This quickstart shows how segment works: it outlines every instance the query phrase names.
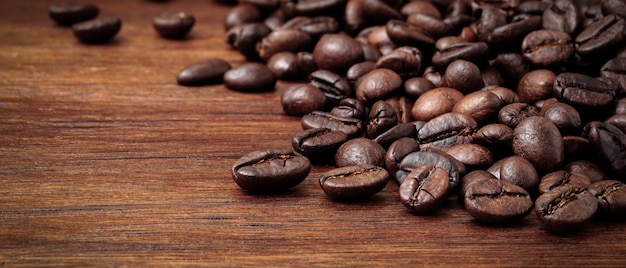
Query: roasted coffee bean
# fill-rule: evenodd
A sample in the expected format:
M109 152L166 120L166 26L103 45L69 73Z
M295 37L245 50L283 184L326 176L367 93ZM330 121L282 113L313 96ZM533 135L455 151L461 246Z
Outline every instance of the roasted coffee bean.
M322 35L327 34L334 33L338 32L339 28L339 22L335 18L328 16L307 17L303 16L298 16L284 23L281 27L283 29L290 29L299 30L304 32L308 34L315 40L319 39Z
M277 79L284 80L298 80L304 78L304 73L299 67L297 63L297 57L295 53L291 52L280 52L275 54L268 60L267 65L268 67L276 77Z
M391 51L397 47L389 37L384 26L376 26L367 36L367 44L377 48L381 55L383 55Z
M483 90L480 90L469 93L459 100L453 107L452 112L468 115L475 119L480 124L493 121L497 116L502 106L502 102L500 98L492 92Z
M226 16L224 20L224 27L227 31L236 26L247 23L254 23L262 21L262 17L261 13L257 7L253 5L247 4L239 4L231 9Z
M357 84L361 77L368 73L376 68L376 66L375 62L371 61L364 61L353 65L347 70L346 74L346 78L349 82L351 86L355 86Z
M72 27L74 35L78 38L81 42L89 44L96 44L105 43L109 41L120 31L122 24L121 20L116 17L102 17L74 24Z
M473 138L473 142L486 146L490 148L497 148L508 147L512 144L512 140L514 135L513 129L504 124L487 124L480 128L474 133Z
M539 16L518 16L509 23L496 28L488 35L487 41L491 44L503 45L508 44L512 44L519 45L525 36L531 32L542 28L542 18Z
M507 126L513 129L522 121L527 118L534 116L538 116L540 111L538 108L527 103L512 103L501 108L498 114L498 122Z
M590 143L592 149L597 157L599 164L605 167L610 172L623 177L626 172L626 134L614 126L603 122L593 121L586 126L584 130Z
M563 170L552 172L547 174L541 178L538 188L540 194L545 193L557 187L567 185L573 185L582 188L587 188L591 184L591 180L586 175L579 173L570 173Z
M436 167L444 169L447 173L450 184L449 192L455 192L457 189L461 173L459 166L448 155L441 152L429 151L417 151L408 154L401 160L396 173L396 181L400 186L405 178L414 168L425 165L430 164Z
M419 143L416 139L409 137L403 137L393 142L388 148L386 152L385 159L385 165L386 169L390 172L391 176L395 178L395 174L399 167L399 164L405 156L413 152L419 151Z
M387 147L397 140L406 137L416 137L417 131L415 124L411 123L399 123L388 130L380 134L372 139L376 142L380 144L384 147Z
M617 114L610 117L606 120L605 119L605 123L612 125L616 127L622 131L622 132L626 133L626 113L621 113L623 114Z
M521 187L506 181L500 180L487 179L470 185L464 194L464 205L469 214L479 222L492 224L499 223L507 223L520 220L526 216L532 211L533 201L529 193Z
M222 82L224 74L231 69L231 65L224 60L217 58L212 58L195 63L184 68L177 76L177 83L186 86L200 86L218 83Z
M327 128L344 132L350 137L356 137L361 135L363 131L363 124L360 119L344 117L338 117L326 112L315 111L307 115L302 116L301 123L303 129L320 128Z
M334 12L336 13L338 9L342 8L342 5L346 2L341 0L300 0L298 1L281 1L280 9L285 15L289 17L302 16L312 16L331 13Z
M567 33L572 34L578 30L581 25L581 21L582 15L580 9L577 4L570 0L556 0L550 7L544 11L542 16L543 26L544 29L566 32Z
M463 93L453 88L447 87L439 87L425 92L415 101L411 111L412 115L415 120L428 121L436 117L446 113L451 112L456 103L463 98Z
M572 105L576 107L580 106L584 107L597 108L605 107L613 103L614 101L617 90L617 83L608 83L583 74L566 72L560 74L555 78L553 90L554 95L558 100Z
M286 115L301 116L311 113L311 112L325 109L327 101L326 97L321 90L309 84L295 84L288 87L281 95L281 104Z
M606 0L601 2L601 5L602 13L606 15L612 15L612 14L620 16L626 18L626 3L622 0Z
M579 159L587 157L591 151L591 148L588 139L578 135L563 135L563 141L566 160Z
M239 4L249 4L253 5L259 9L262 13L278 9L280 6L280 0L239 0Z
M389 174L384 168L373 165L354 165L336 168L321 174L319 180L320 185L323 191L330 197L337 200L357 200L366 198L381 191L386 186L389 179Z
M526 1L519 3L519 5L516 10L520 13L538 15L542 15L545 10L551 7L552 4L550 2L546 2L537 0L529 0L531 1Z
M615 58L608 61L601 67L600 72L601 76L611 78L615 80L619 85L621 94L626 93L626 58Z
M540 111L539 115L548 119L554 123L558 127L562 134L571 133L579 133L581 129L582 125L581 117L576 109L569 105L565 103L556 101L555 99L551 99L544 102Z
M546 118L537 116L532 116L521 121L514 129L514 135L512 143L512 147L515 154L523 157L529 161L536 169L539 174L544 174L556 170L563 164L564 158L564 150L562 137L557 127L550 121Z
M290 151L254 151L238 159L233 165L231 170L234 180L241 188L250 192L257 192L261 193L282 191L293 187L301 183L307 176L311 167L310 161L305 157Z
M399 189L399 195L401 203L412 213L419 214L426 214L431 212L442 205L447 198L449 190L449 181L447 171L431 164L427 164L413 169L405 178Z
M195 19L192 15L182 12L165 12L157 16L153 20L153 26L159 35L165 38L174 39L179 39L185 37L191 30L195 23Z
M484 83L482 79L481 71L477 65L469 61L463 60L455 60L448 65L443 76L443 86L454 88L465 94L467 94L478 90L484 87Z
M545 67L557 65L563 62L573 55L574 51L574 45L571 36L567 33L560 31L541 29L530 33L522 40L522 48L523 56L533 64L539 67Z
M275 10L270 14L266 16L262 23L272 30L278 29L278 28L284 24L287 19L281 10Z
M624 42L626 39L626 24L623 17L612 15L608 15L590 25L577 36L575 40L576 52L583 57L597 57L606 58L607 51L611 51L618 47L623 46Z
M335 116L339 117L350 118L360 119L364 118L365 112L365 107L362 102L356 99L352 98L344 98L339 102L338 106L333 107L330 113Z
M307 157L312 161L323 160L330 155L334 155L336 151L342 144L348 140L348 135L343 132L329 129L327 128L315 128L313 129L304 130L292 136L292 146L295 151Z
M450 34L451 27L445 23L442 19L435 18L431 16L423 14L418 13L414 13L407 17L406 22L410 25L412 25L417 28L426 33L434 38L438 38Z
M484 85L483 89L485 87L502 86L505 84L505 80L504 75L498 68L492 65L489 65L484 67L481 71L482 79Z
M402 78L395 72L389 69L382 68L380 69L376 69L364 75L356 86L356 98L365 103L372 103L378 100L384 99L399 89L403 84Z
M457 113L446 113L432 119L427 122L419 129L417 137L420 142L422 148L433 147L443 148L458 144L471 143L473 138L473 134L477 130L478 126L477 122L472 117Z
M495 6L489 5L483 5L474 10L474 16L478 17L478 20L474 22L476 34L479 40L485 42L489 40L489 36L493 33L493 31L499 27L506 25L507 21L507 15L505 11Z
M436 42L429 34L424 32L418 28L403 21L399 20L390 20L386 25L386 32L389 37L396 45L401 46L407 46L416 47L422 49L429 49Z
M311 37L307 34L298 30L278 29L273 31L262 39L261 42L257 44L257 52L261 59L267 61L275 54L279 52L292 52L296 53L302 51L308 51L312 45Z
M366 127L366 137L373 139L382 133L395 126L398 122L398 117L395 111L390 104L383 100L379 100L372 105L368 119L368 123Z
M432 58L432 62L434 66L440 69L444 69L452 62L456 60L464 60L472 62L476 64L481 64L488 55L489 49L487 43L483 42L463 42L450 45L444 49L441 49L434 53Z
M296 62L298 67L307 77L314 72L318 70L318 68L315 64L312 53L304 51L303 51L296 53Z
M596 199L598 203L598 210L601 214L615 218L622 218L626 216L626 184L615 180L605 180L591 184L587 189Z
M462 177L460 181L460 185L459 196L462 202L464 200L466 195L467 191L473 184L480 183L487 180L498 180L492 174L484 170L473 170Z
M364 60L363 50L360 44L353 38L344 34L325 34L317 43L313 51L313 55L315 63L318 68L331 71L341 75L345 74L346 72L351 66Z
M581 12L583 13L582 24L583 29L587 28L589 26L593 23L605 16L602 12L602 6L599 2L595 4L583 5L581 8Z
M414 78L410 78L404 82L404 91L408 96L417 98L429 91L435 88L435 86L430 81L425 78L421 77L412 77Z
M384 162L386 151L381 145L367 138L359 137L361 138L350 139L339 147L335 155L335 162L336 166L340 167L356 165L367 164L383 167L385 162Z
M516 155L512 155L499 160L494 163L486 170L501 180L505 180L521 187L530 192L535 192L540 182L540 178L532 164L526 158Z
M309 83L314 86L322 90L329 100L333 103L337 103L343 99L349 97L353 96L354 91L346 78L333 72L326 70L320 69L310 74L309 79Z
M96 5L90 4L76 4L62 3L60 4L51 4L49 7L49 14L50 18L60 25L65 26L70 26L77 23L93 19L99 14L99 9Z
M389 69L393 71L400 76L405 79L416 76L421 72L422 51L415 47L403 46L395 49L383 55L377 60L376 64L376 68L382 68Z
M230 89L237 91L248 92L260 92L273 90L277 81L275 76L267 66L263 64L254 62L247 62L229 70L225 73L223 78L225 86Z
M523 75L530 71L531 69L530 63L525 59L523 55L517 52L508 52L506 53L499 53L495 59L494 66L498 67L504 74L508 84L513 84L517 85L517 83Z
M494 163L495 156L489 149L481 145L477 144L459 144L441 149L452 157L464 164L466 168L471 170L475 169L488 167Z
M565 170L570 173L579 173L584 175L591 179L591 183L607 179L607 175L603 171L601 167L594 163L586 160L578 160L569 163L566 165Z
M402 15L407 16L413 14L418 13L431 16L438 19L442 18L441 14L439 10L433 3L425 1L412 1L403 5L400 11Z
M517 86L517 92L519 96L521 102L525 102L531 104L537 101L544 99L550 98L553 94L553 86L556 78L556 74L550 70L544 69L537 69L527 73L521 77Z
M514 103L519 102L519 95L514 91L508 88L500 86L487 86L480 90L485 90L490 92L496 95L500 100L502 104L502 105L506 105Z
M248 23L240 25L231 28L226 34L226 40L229 44L243 55L249 60L256 60L260 59L257 50L257 43L261 41L265 36L269 35L273 31L263 23Z
M396 111L396 114L398 118L398 123L410 123L415 121L412 116L411 111L413 104L413 100L405 96L401 95L397 95L389 98L384 101L390 104L392 108Z
M565 185L553 189L539 196L536 200L534 209L537 216L546 230L557 233L563 233L576 231L582 229L592 218L595 214L597 209L597 202L595 197L584 188L571 185Z

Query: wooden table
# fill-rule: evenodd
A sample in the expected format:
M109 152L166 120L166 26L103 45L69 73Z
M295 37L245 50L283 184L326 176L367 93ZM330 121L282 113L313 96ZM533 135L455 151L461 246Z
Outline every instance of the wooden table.
M303 183L287 193L267 196L251 196L242 191L231 179L230 167L237 158L253 150L277 148L290 149L290 137L300 130L299 118L284 116L278 100L286 85L281 82L273 93L247 94L230 91L223 86L183 87L176 84L175 77L180 70L191 63L210 57L221 57L236 66L245 60L224 42L223 20L229 8L206 1L172 1L160 4L137 0L100 1L101 16L114 15L124 20L122 30L111 44L103 45L84 45L77 42L70 29L55 25L47 15L48 1L3 1L0 6L0 264L10 266L248 266L361 266L414 267L426 265L464 266L626 265L626 225L624 221L595 220L588 229L572 235L558 236L543 230L533 213L518 224L502 227L479 225L453 200L431 217L410 215L398 201L396 185L392 184L366 202L339 203L329 200L320 189L317 179L319 174L329 168L316 166ZM181 41L164 40L151 27L151 17L165 10L192 12L198 22L188 40Z

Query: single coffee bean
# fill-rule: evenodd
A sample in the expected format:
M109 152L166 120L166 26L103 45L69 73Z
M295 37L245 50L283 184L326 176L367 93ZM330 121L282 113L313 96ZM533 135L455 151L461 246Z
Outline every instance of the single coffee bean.
M562 137L557 127L550 121L546 118L537 116L532 116L521 121L514 130L514 135L512 145L515 154L521 156L530 162L536 169L538 173L543 174L556 170L564 163L564 150Z
M312 53L306 51L302 51L297 53L296 54L296 62L298 66L298 67L307 77L318 69L314 62L313 55Z
M432 62L434 66L440 69L444 69L452 62L456 60L464 60L472 62L476 64L481 64L488 55L489 49L487 43L483 42L463 42L459 43L456 43L435 52L432 58Z
M417 98L412 107L412 115L415 120L428 121L436 117L446 113L451 112L456 103L463 98L463 93L453 88L447 87L439 87L427 91Z
M299 30L278 29L273 31L262 39L260 43L258 43L256 49L259 56L266 62L275 54L279 52L292 52L296 53L302 51L309 51L312 41L309 35Z
M339 9L343 8L342 4L345 4L345 1L337 0L301 0L297 1L281 1L280 9L287 17L304 16L312 16L331 13L336 13Z
M417 137L420 142L422 148L434 147L443 148L458 144L471 143L473 138L474 133L478 127L477 122L472 117L457 113L446 113L432 119L427 122L419 129Z
M206 60L195 63L184 68L177 76L177 83L184 86L200 86L212 84L221 83L226 72L231 69L231 65L223 59L215 58L211 58Z
M416 137L417 131L415 124L411 123L399 123L388 130L376 136L373 140L378 143L383 147L387 147L398 139L406 137Z
M622 57L623 58L615 58L608 61L601 67L600 72L601 76L611 78L617 81L619 85L621 94L626 93L626 58Z
M487 86L481 89L482 90L488 91L496 95L500 100L502 104L502 105L506 105L514 103L519 102L519 96L517 92L505 87L499 86Z
M410 78L404 82L404 92L410 97L418 98L422 95L431 90L435 88L435 86L430 81L425 78L421 77L412 77L414 78Z
M331 103L339 103L342 99L353 96L354 91L346 78L333 72L326 70L320 69L310 74L309 79L309 83L314 86L322 90L327 97Z
M284 80L298 80L304 78L304 74L297 64L297 57L295 53L291 52L278 52L271 57L266 64L268 67L276 77L277 79Z
M361 135L363 131L363 122L359 119L346 117L342 117L336 116L330 113L318 111L315 111L307 115L302 116L301 123L303 129L320 128L327 128L344 132L350 137L356 137Z
M527 103L512 103L501 108L498 114L498 122L507 126L514 129L520 122L527 118L534 116L538 116L540 111L538 108Z
M50 18L60 25L65 26L70 26L77 23L93 19L99 14L99 9L96 5L90 4L75 4L63 3L61 4L51 4L49 7L49 14Z
M428 15L438 19L442 18L441 14L439 10L433 3L425 1L412 1L403 5L400 11L402 15L407 16L417 13Z
M338 106L333 107L330 113L335 116L339 117L348 118L360 119L364 118L365 113L366 109L363 103L357 99L351 98L344 98L339 102Z
M374 165L383 167L385 162L384 162L386 151L381 145L367 138L359 137L361 138L350 139L339 147L335 155L335 165L339 167L366 164Z
M414 168L428 164L431 164L436 167L444 169L447 172L450 183L449 191L452 192L456 191L460 180L460 167L456 164L457 162L453 161L449 155L439 151L417 151L408 154L401 160L396 173L396 181L400 186L405 178Z
M418 48L414 47L407 46L403 46L395 49L385 54L378 59L376 63L376 68L382 68L389 69L400 75L404 79L417 76L421 71L422 52Z
M573 55L574 51L574 45L571 36L567 33L560 31L542 29L531 32L527 35L522 42L522 48L523 56L533 64L539 67L544 67L556 65L563 62Z
M345 74L346 72L351 66L364 60L363 50L358 42L348 35L342 34L324 34L317 43L313 51L313 55L315 63L318 68L331 71L341 75Z
M449 35L451 28L452 28L441 19L435 18L431 16L419 13L415 13L408 16L406 20L407 23L417 28L426 33L434 38L438 38L444 36Z
M234 180L241 188L250 192L257 192L261 193L281 191L291 188L301 183L307 176L311 167L310 161L305 157L290 151L254 151L240 158L233 164L231 172Z
M447 198L449 190L449 181L447 172L443 169L436 167L431 164L415 167L406 177L399 188L399 195L401 203L411 212L417 214L425 214L430 213L444 203Z
M422 49L429 49L436 42L429 34L424 32L418 28L403 21L399 20L390 20L386 25L386 32L389 37L396 45L401 46L407 46L416 47Z
M606 58L607 51L611 51L618 47L623 46L623 44L626 39L626 23L623 17L612 15L608 15L591 24L576 37L575 42L576 52L582 56L587 58L596 57Z
M560 74L555 78L553 90L554 95L559 101L563 101L576 107L578 106L594 108L598 108L607 106L613 103L614 101L617 90L617 83L608 83L583 74L566 72Z
M228 31L230 29L238 25L249 23L256 23L262 21L262 17L261 13L257 7L253 5L247 4L239 4L231 9L226 16L224 20L224 29Z
M567 33L572 34L578 30L581 25L581 21L582 15L580 9L577 4L570 0L555 0L552 6L544 11L542 16L543 26L544 29L566 32Z
M346 79L349 81L350 85L354 87L357 84L361 77L368 73L376 68L376 66L375 62L371 61L364 61L353 65L347 70L346 75Z
M488 167L494 163L495 156L489 149L481 145L477 144L459 144L441 149L451 156L465 165L469 169L475 169Z
M518 155L513 155L501 159L492 164L487 170L489 172L499 179L508 181L523 188L531 193L535 192L540 182L540 178L536 170L528 160Z
M492 92L484 90L480 90L469 93L459 100L453 107L452 112L468 115L475 119L481 125L487 122L492 122L497 116L502 106L502 102L500 98Z
M377 26L373 27L371 31L367 36L367 44L376 48L380 53L381 56L393 50L397 47L389 37L386 31L386 27L382 26Z
M626 180L624 176L626 173L626 134L614 126L603 122L595 121L588 123L584 130L588 138L593 151L598 158L599 164L604 166L609 172L612 172Z
M489 179L472 184L465 192L464 203L466 209L470 215L480 222L492 224L497 223L507 223L520 220L526 216L532 211L533 201L529 193L521 187L506 181Z
M315 128L313 129L303 130L292 137L292 146L295 151L307 157L312 161L320 160L324 160L330 155L334 155L339 147L349 139L348 135L343 132L329 129L327 128Z
M461 201L464 201L468 189L470 189L474 184L481 183L487 180L498 180L492 174L484 170L474 170L466 174L462 177L460 181L460 185L459 196Z
M616 127L622 131L622 132L626 133L626 113L621 113L623 114L617 114L612 116L605 120L605 123L612 125Z
M410 123L415 121L412 116L411 111L413 104L414 100L411 99L406 96L402 95L396 95L389 98L388 97L385 101L390 104L395 111L398 118L398 123Z
M545 10L551 7L552 3L544 2L542 1L532 0L530 1L526 1L519 3L519 5L516 10L520 13L538 15L542 15Z
M558 127L562 134L573 133L579 133L582 127L582 123L581 118L577 110L571 106L565 103L556 101L556 99L546 100L541 109L539 115L548 119L554 123Z
M370 111L368 123L366 126L366 137L372 139L384 132L397 125L398 121L398 117L395 111L390 104L383 100L379 100L373 104Z
M226 34L226 42L230 44L234 48L247 58L249 60L258 60L260 59L259 55L257 51L257 43L261 41L265 36L269 35L273 31L263 23L245 23L247 24L238 25L230 29Z
M560 186L568 185L572 185L583 188L587 188L591 184L591 180L586 175L579 173L570 173L564 170L561 170L553 172L547 174L541 178L539 186L538 185L539 193L542 194L548 192L553 189Z
M564 169L570 173L580 173L590 178L591 182L595 182L608 179L606 174L605 174L600 166L592 162L585 160L579 160L568 163Z
M323 92L319 89L309 84L293 84L286 89L281 95L281 104L286 115L302 116L310 113L314 111L322 110L326 107L327 99Z
M357 200L366 198L381 191L386 186L389 179L389 174L384 168L373 165L353 165L332 169L320 175L319 182L322 189L327 195L333 199L340 200Z
M223 80L226 87L235 91L250 92L260 92L273 90L276 83L276 78L269 68L264 64L253 62L247 62L227 71L224 75Z
M527 73L531 70L530 62L525 59L523 55L517 52L506 52L504 53L500 53L496 56L495 60L494 65L502 71L509 84L517 84L521 77Z
M542 28L542 18L536 15L534 16L517 16L509 23L496 28L488 35L487 41L491 44L496 44L500 45L507 44L514 44L519 45L525 36L531 32Z
M104 17L102 18L98 18L74 24L72 27L74 34L81 42L89 44L98 44L105 43L112 39L119 31L121 29L122 23L120 19L115 17Z
M463 60L455 60L448 65L444 74L443 79L443 86L454 88L465 94L467 94L478 90L484 87L484 81L483 83L481 72L477 65L469 61Z
M395 177L396 172L399 168L399 164L406 155L413 152L419 151L419 143L416 139L409 137L403 137L393 142L388 148L386 152L385 159L385 165L386 169L390 172L391 176Z
M596 199L598 203L598 210L601 214L615 218L622 218L626 217L626 184L615 180L605 180L592 183L587 189Z
M363 76L360 81L356 86L356 98L365 103L371 103L386 98L402 86L403 82L402 78L395 72L389 69L381 68L372 71Z
M473 138L473 142L484 145L489 148L495 149L499 149L503 147L510 147L513 139L514 133L513 129L504 124L487 124L480 128L474 133Z
M592 218L595 215L598 205L595 197L584 188L571 185L565 185L553 189L539 196L535 202L535 212L542 225L546 230L557 233L564 233L576 231L582 229Z
M339 22L335 18L328 16L319 16L313 17L299 16L293 18L281 25L280 29L290 29L299 30L304 32L311 36L314 40L318 40L322 36L325 34L329 34L338 32L339 28Z
M182 12L164 12L158 16L153 19L153 26L159 35L165 38L174 39L179 39L185 37L191 30L195 23L195 19L192 15Z
M544 99L550 98L553 94L553 86L556 78L556 74L550 70L544 69L537 69L529 72L523 75L520 79L517 85L517 92L519 96L521 102L532 104L537 101Z
M589 156L591 152L591 148L589 142L589 140L581 136L577 135L563 135L563 140L565 152L566 160L576 159L580 159Z

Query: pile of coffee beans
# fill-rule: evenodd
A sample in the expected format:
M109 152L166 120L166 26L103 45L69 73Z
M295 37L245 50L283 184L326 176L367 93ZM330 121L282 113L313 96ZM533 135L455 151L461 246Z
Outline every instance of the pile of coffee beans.
M582 229L596 215L618 218L626 217L626 2L622 0L481 1L477 0L339 0L317 1L241 0L220 2L235 5L225 19L226 42L250 61L234 68L216 59L191 65L179 74L179 83L199 85L223 82L229 89L247 92L272 91L277 79L293 81L280 97L285 114L301 117L303 131L292 136L293 152L253 151L235 163L232 171L235 182L249 192L277 192L293 187L303 180L311 164L332 164L336 167L320 175L319 182L324 193L334 200L360 200L381 191L390 180L399 184L399 199L409 212L420 215L431 213L445 205L447 198L458 198L476 221L487 224L504 224L518 221L533 212L547 231L570 232Z

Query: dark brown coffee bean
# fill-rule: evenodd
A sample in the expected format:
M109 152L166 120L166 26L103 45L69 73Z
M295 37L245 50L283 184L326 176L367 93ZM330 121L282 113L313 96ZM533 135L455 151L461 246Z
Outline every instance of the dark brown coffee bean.
M626 113L621 113L623 114L617 114L610 117L606 120L605 119L605 123L612 125L616 127L622 131L622 132L626 133Z
M398 166L398 170L396 172L396 181L400 186L405 178L414 168L425 165L430 164L436 167L441 168L447 172L449 181L449 192L456 192L459 183L461 172L459 167L453 159L448 155L442 152L428 151L417 151L408 154L403 158Z
M410 97L411 97L417 98L429 91L435 88L435 86L430 81L425 78L421 77L414 77L409 79L404 82L404 92Z
M407 17L406 22L410 25L412 25L417 28L426 33L434 38L438 38L449 34L451 28L441 19L435 18L431 16L423 14L418 13L414 13Z
M310 113L314 111L322 110L326 107L327 99L323 92L319 89L309 84L295 84L288 87L281 95L281 104L286 115L302 116Z
M416 76L421 72L422 51L415 47L403 46L395 49L385 54L378 59L376 63L376 68L382 68L389 69L393 71L405 79Z
M363 125L360 119L344 117L338 117L326 112L315 111L307 115L302 116L301 123L303 129L320 128L328 128L334 130L341 131L345 133L350 137L356 137L361 135L363 131Z
M553 94L553 88L554 82L556 78L556 74L550 70L544 69L537 69L527 73L521 77L517 86L517 92L519 95L521 102L525 102L531 104L539 100L550 98Z
M595 182L608 179L606 175L603 171L601 167L594 163L586 160L578 160L569 163L566 165L565 170L570 173L579 173L584 175L591 179L591 183Z
M547 174L541 178L539 186L538 185L539 193L541 194L545 193L557 187L565 185L573 185L582 188L587 188L591 184L591 180L586 175L579 173L570 173L563 170L552 172Z
M487 43L483 42L463 42L459 43L456 43L435 52L432 58L432 62L434 66L440 69L444 69L452 62L456 60L464 60L472 62L476 64L481 64L488 55L489 49Z
M587 157L591 151L591 148L588 139L578 135L563 135L563 141L566 159L566 160L570 159L579 159Z
M389 37L384 26L376 26L367 36L367 43L372 46L378 49L381 55L383 55L391 51L397 47Z
M531 212L533 205L533 201L529 193L521 187L506 181L500 180L487 179L473 184L465 191L464 204L466 209L470 215L480 222L492 224L495 223L507 223L519 220L523 218Z
M565 32L571 34L572 34L578 30L581 24L582 15L578 5L571 0L556 0L550 7L544 11L542 17L544 30L545 29Z
M382 146L370 139L361 137L349 140L339 147L335 155L335 162L336 166L340 167L356 165L367 164L383 167L385 162L384 162L386 151Z
M622 94L626 93L626 58L615 58L608 61L601 67L600 72L601 76L611 78L618 82L620 87L620 91Z
M613 103L614 101L617 90L617 83L608 83L583 74L566 72L560 74L555 78L553 90L554 95L558 100L572 105L576 107L582 106L583 107L598 108L607 106Z
M296 1L281 1L280 9L285 15L289 17L302 16L312 16L337 12L337 10L342 8L346 1L336 0L300 0Z
M401 46L407 46L416 47L422 49L429 49L436 42L429 34L422 31L419 28L400 20L390 20L386 25L386 32L389 37L396 45Z
M90 4L78 4L62 3L60 4L51 4L49 7L49 14L50 18L60 25L65 26L70 26L76 23L85 21L90 20L96 17L99 13L99 9L96 5Z
M102 17L74 24L72 27L74 34L81 42L89 44L96 44L105 43L109 41L120 31L122 24L121 20L116 17Z
M299 30L306 33L311 36L314 40L318 40L322 35L327 34L334 33L338 32L339 28L339 22L335 18L328 16L319 16L313 17L299 16L293 18L281 25L280 29L288 29Z
M431 212L442 205L447 198L449 190L449 181L447 172L443 169L436 167L432 164L428 164L413 169L405 178L399 189L399 195L401 203L412 213L419 214L426 214Z
M424 93L415 101L411 111L414 119L422 121L428 121L436 117L446 113L451 112L455 104L463 98L463 93L453 88L447 87L438 87Z
M439 10L433 3L425 1L412 1L403 5L400 11L402 15L407 16L413 14L418 13L431 16L438 19L442 18L441 14Z
M598 164L604 166L608 171L620 176L624 176L626 173L626 134L616 127L606 123L597 121L593 121L586 126L584 130L595 154L598 158Z
M548 2L545 2L537 0L529 0L531 1L526 1L519 3L519 5L516 10L520 13L530 14L537 15L542 15L545 10L549 8L552 4Z
M408 137L415 137L417 133L416 127L414 123L399 123L388 130L376 136L373 140L378 143L385 148L397 140L401 138Z
M508 52L506 53L499 53L495 59L494 66L498 67L503 73L508 83L516 85L522 76L532 70L529 62L523 56L523 55L517 52Z
M623 44L626 39L626 24L623 17L612 15L608 15L590 25L577 36L575 40L576 48L577 53L584 57L598 57L606 58L607 51L611 51L618 47L623 46Z
M481 90L485 90L490 92L496 95L500 100L502 104L502 105L506 105L514 103L519 102L519 95L514 91L508 88L500 86L487 86L489 87L485 87Z
M489 91L481 90L469 93L459 100L453 107L452 112L468 115L475 119L481 125L487 122L490 122L495 120L502 106L502 102L498 96Z
M564 158L564 150L562 137L557 127L550 121L544 117L532 116L520 122L514 130L514 136L512 144L513 149L516 155L522 156L530 162L537 169L538 173L543 174L556 170L563 164Z
M460 185L459 196L461 200L464 200L466 196L467 190L470 189L473 184L481 183L487 180L498 180L492 174L484 170L475 170L466 174L461 178Z
M485 42L489 40L489 36L493 33L493 31L499 27L506 25L507 21L507 15L505 11L495 6L489 5L482 5L474 11L474 16L478 17L478 20L474 22L475 26L475 31L477 36L479 40Z
M346 72L351 66L364 60L363 50L360 44L350 36L343 34L325 34L317 43L313 51L314 60L318 68L331 71L341 75L345 74Z
M615 180L605 180L591 184L587 189L596 199L598 203L598 210L601 214L615 218L624 218L626 215L626 184Z
M416 139L408 137L403 137L393 142L388 148L386 152L385 159L385 167L390 173L393 178L395 178L395 174L399 167L399 164L405 156L413 152L419 151L419 143Z
M524 37L531 32L542 28L542 18L539 16L523 16L515 20L515 19L510 23L501 26L494 29L488 36L487 42L491 44L500 44L498 45L507 44L520 44Z
M301 183L307 176L311 167L309 160L305 157L290 151L254 151L238 159L233 165L231 170L234 180L241 188L250 192L273 192L282 191L293 187Z
M540 182L540 178L531 162L523 157L516 155L512 155L499 160L494 163L486 170L501 180L505 180L521 187L530 192L535 192Z
M245 92L256 92L269 91L274 89L276 82L276 78L269 68L264 64L253 62L247 62L227 71L224 75L223 80L226 87L233 90Z
M292 138L292 146L295 151L307 157L313 161L323 160L330 155L334 155L336 151L342 144L348 140L348 135L343 132L333 130L326 128L315 128L302 131L296 134Z
M395 111L390 104L383 100L379 100L373 104L370 111L368 123L366 126L366 137L373 139L382 133L395 126L398 122L398 117Z
M543 105L540 111L539 115L548 119L554 123L558 127L562 134L571 133L579 133L582 127L582 123L581 118L577 110L571 106L565 103L556 101L556 99L549 99L553 101L547 100Z
M626 3L622 0L606 0L601 2L601 5L602 13L606 15L612 15L612 14L620 16L626 18Z
M340 117L349 118L360 119L364 118L366 108L365 107L362 102L356 99L352 98L344 98L339 102L338 106L333 107L330 113L335 116Z
M463 60L455 60L448 65L445 71L443 78L443 86L454 88L465 94L467 94L478 90L484 87L484 83L482 79L481 71L477 65L469 61Z
M354 87L357 84L361 77L370 72L376 68L376 66L375 62L371 61L364 61L353 65L347 70L346 75L346 79L349 81L350 85Z
M195 63L184 68L177 76L177 83L186 86L202 86L222 82L224 74L231 69L231 65L224 60L217 58L211 58L206 60Z
M355 165L332 169L320 175L319 183L323 191L330 197L337 200L357 200L366 198L381 191L386 186L389 179L389 174L384 168L373 165Z
M257 43L273 31L263 23L247 23L232 27L226 34L226 42L229 44L243 55L249 60L259 60L260 58L257 49Z
M507 147L511 145L514 134L513 129L504 124L489 124L480 128L474 133L473 138L473 142L483 145L490 148L498 148Z
M544 67L556 65L563 62L573 55L574 51L574 45L571 36L567 33L561 31L547 30L543 29L529 33L524 39L522 43L522 48L523 56L533 64L540 67Z
M267 62L273 55L279 52L292 52L296 53L302 51L308 51L313 44L309 35L299 30L286 30L278 29L273 31L262 39L260 43L257 44L257 52L261 59Z
M224 20L224 27L227 31L236 26L247 23L253 23L262 21L262 16L259 10L256 6L248 4L239 4L231 9L226 16Z
M402 86L403 82L400 76L395 72L389 69L376 69L363 76L356 86L356 98L365 103L371 103L385 98L390 95Z
M343 99L353 96L354 91L345 77L330 71L321 69L310 74L309 79L309 83L314 86L322 90L329 100L333 103L337 103Z
M498 114L498 122L507 126L513 129L522 121L527 118L534 116L538 116L540 111L538 108L527 103L512 103L501 108Z
M174 39L179 39L185 37L191 30L195 23L195 19L192 15L182 12L165 12L157 16L153 20L153 26L159 35L165 38Z
M539 196L535 202L535 213L541 222L543 227L549 231L557 233L563 233L577 231L584 227L592 218L595 214L597 209L597 202L595 197L584 188L578 187L571 185L565 185L553 189Z
M441 149L451 156L465 165L467 169L474 170L472 169L484 168L489 166L493 164L495 157L491 150L481 145L477 144L459 144Z
M298 80L304 78L304 73L299 67L297 61L297 57L295 53L291 52L278 52L271 57L266 64L268 67L276 77L277 79L284 80Z
M396 111L396 114L398 118L398 123L410 123L415 121L411 113L412 107L414 102L415 101L403 95L397 95L389 98L384 101L390 104L392 108Z
M272 30L276 30L277 29L284 24L287 19L286 17L281 10L275 10L270 14L266 16L262 23Z
M473 138L473 133L477 130L478 126L477 122L472 117L457 113L446 113L429 120L423 127L419 129L417 137L420 142L422 148L434 147L443 148L458 144L471 143Z

